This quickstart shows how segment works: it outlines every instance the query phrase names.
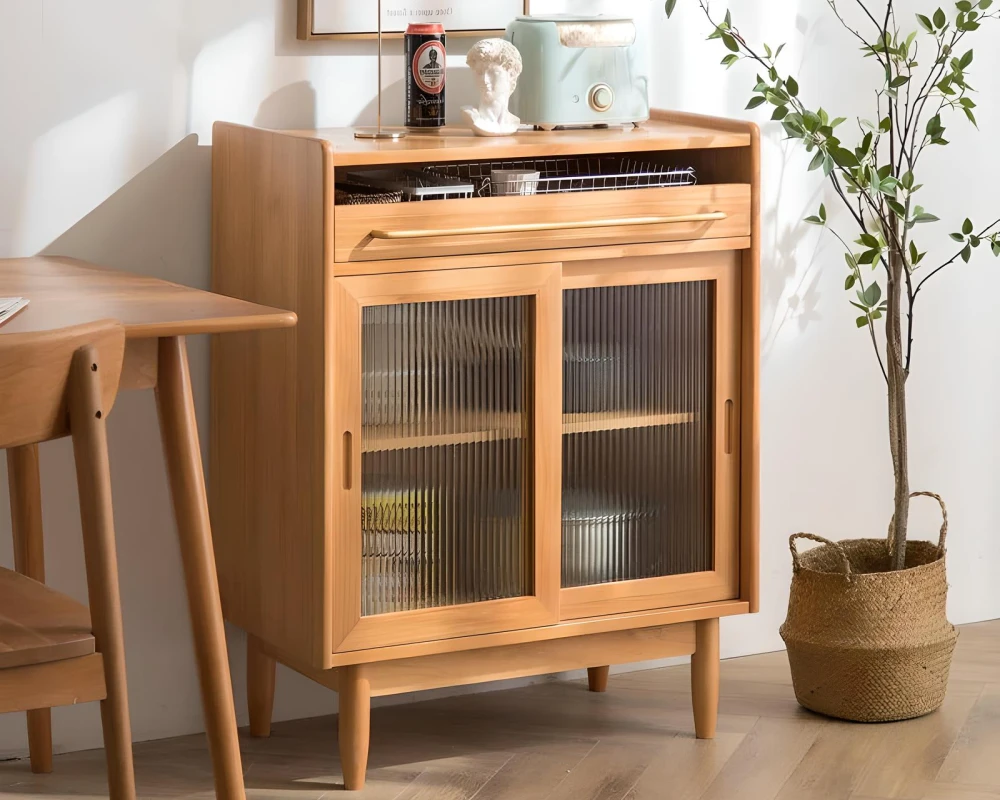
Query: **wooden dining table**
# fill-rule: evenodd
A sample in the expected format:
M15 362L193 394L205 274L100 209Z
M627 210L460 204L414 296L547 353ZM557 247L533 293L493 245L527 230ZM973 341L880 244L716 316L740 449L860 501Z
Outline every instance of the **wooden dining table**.
M0 335L43 331L105 319L116 319L125 326L126 346L120 390L155 388L159 422L181 552L209 747L214 771L217 798L245 798L232 689L202 461L185 340L191 334L210 334L292 327L296 322L296 314L145 276L118 271L60 256L0 260L0 297L19 296L29 299L28 306L0 326ZM44 582L44 567L38 446L33 445L7 450L16 569L31 577ZM34 768L51 766L51 729L48 708L29 713L29 737Z

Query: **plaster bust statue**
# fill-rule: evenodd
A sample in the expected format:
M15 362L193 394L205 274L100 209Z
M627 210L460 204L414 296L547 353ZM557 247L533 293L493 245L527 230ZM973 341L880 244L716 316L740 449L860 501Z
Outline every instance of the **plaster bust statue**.
M491 38L478 41L468 53L467 63L475 76L480 95L479 107L463 106L462 113L476 134L483 136L498 136L511 135L517 131L520 120L508 111L508 102L523 68L520 54L514 45L502 38Z

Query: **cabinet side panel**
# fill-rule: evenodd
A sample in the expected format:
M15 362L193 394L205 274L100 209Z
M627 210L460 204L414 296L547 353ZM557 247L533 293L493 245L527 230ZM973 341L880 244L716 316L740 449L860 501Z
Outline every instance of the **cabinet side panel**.
M760 407L760 283L761 229L760 138L758 126L751 124L751 147L746 149L746 160L751 182L751 247L743 252L741 283L742 292L741 385L742 414L741 425L740 527L741 531L740 599L748 602L752 614L759 610L759 565Z
M265 641L321 668L330 653L327 568L329 552L326 499L325 360L325 255L324 182L328 156L323 142L217 123L213 143L213 291L297 312L297 328L281 331L214 336L212 348L211 514L225 618Z

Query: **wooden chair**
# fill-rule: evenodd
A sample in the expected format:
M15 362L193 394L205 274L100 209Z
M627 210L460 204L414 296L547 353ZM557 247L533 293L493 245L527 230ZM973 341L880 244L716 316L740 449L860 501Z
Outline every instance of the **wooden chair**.
M77 475L90 609L26 576L0 568L0 712L29 711L35 721L28 720L33 769L44 772L51 761L48 707L100 700L111 799L135 798L124 650L105 423L117 393L124 353L124 330L118 322L107 321L38 334L0 334L0 448L8 449L9 463L37 457L36 444L72 434ZM12 478L12 510L16 530L23 525L24 503ZM40 547L40 542L15 541L21 564L26 560L25 547Z

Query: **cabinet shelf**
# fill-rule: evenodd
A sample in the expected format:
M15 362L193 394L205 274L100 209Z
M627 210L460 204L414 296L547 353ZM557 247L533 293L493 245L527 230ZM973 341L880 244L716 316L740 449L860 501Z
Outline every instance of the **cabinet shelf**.
M447 433L426 433L413 426L408 432L406 426L399 426L386 431L366 432L362 438L362 451L366 453L395 450L428 448L528 438L529 432L524 429L522 414L496 414L492 415L467 415ZM683 412L652 414L637 414L626 412L599 412L595 413L576 413L563 415L562 431L563 435L686 424L698 421L700 415L693 412Z
M649 414L637 414L626 412L600 412L598 413L576 413L563 415L562 431L564 435L641 428L648 428L691 423L698 421L700 415L693 412L684 412Z

